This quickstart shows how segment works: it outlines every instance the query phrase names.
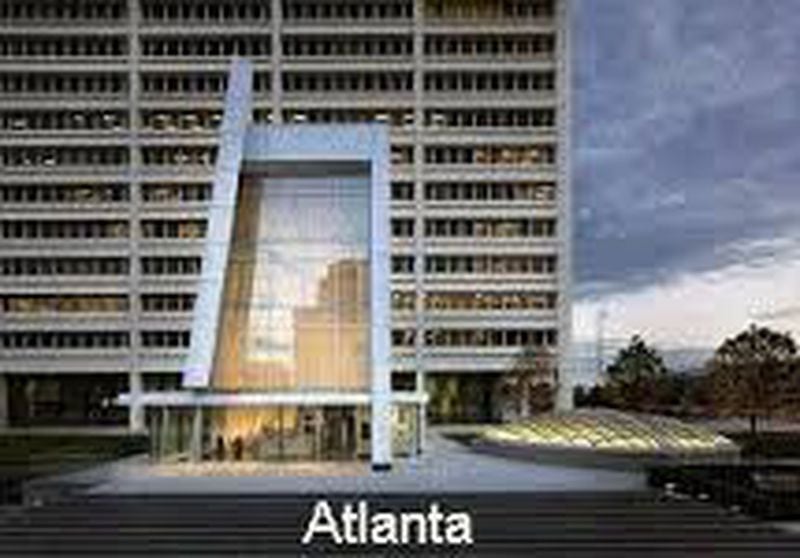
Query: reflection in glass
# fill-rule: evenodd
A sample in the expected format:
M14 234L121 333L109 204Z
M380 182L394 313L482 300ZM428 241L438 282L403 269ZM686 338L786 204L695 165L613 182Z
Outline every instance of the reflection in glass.
M240 183L212 381L213 389L225 391L276 391L366 390L369 384L368 361L369 287L369 175L327 173L323 176L301 177L271 176L268 172L243 175ZM274 413L265 411L240 411L224 413L227 419L215 421L227 433L254 433L276 418ZM290 422L296 419L286 412L281 420Z

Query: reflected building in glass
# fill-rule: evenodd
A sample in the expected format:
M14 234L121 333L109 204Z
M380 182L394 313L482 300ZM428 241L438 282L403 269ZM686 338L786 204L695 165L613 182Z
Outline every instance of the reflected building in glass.
M252 74L249 63L238 60L231 70L214 184L215 198L209 213L209 227L182 390L143 396L157 456L189 455L196 459L349 459L370 456L375 469L388 468L392 454L420 452L425 395L416 393L392 394L390 383L390 327L388 217L389 136L384 125L302 126L252 126L249 121ZM393 436L392 423L403 425Z

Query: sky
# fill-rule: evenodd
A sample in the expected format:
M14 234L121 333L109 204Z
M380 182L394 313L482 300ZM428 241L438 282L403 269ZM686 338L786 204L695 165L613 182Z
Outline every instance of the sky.
M575 293L574 330L577 341L595 339L599 310L606 310L604 334L609 340L625 339L638 332L659 347L712 347L754 322L792 333L800 342L800 12L798 0L575 0L573 48L574 252Z

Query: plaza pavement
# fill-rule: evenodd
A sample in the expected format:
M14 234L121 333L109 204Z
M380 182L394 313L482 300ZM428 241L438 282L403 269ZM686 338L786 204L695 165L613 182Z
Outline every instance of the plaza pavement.
M84 473L84 483L93 485L89 492L96 494L189 494L193 493L256 494L369 493L443 493L637 491L645 488L644 474L635 472L548 465L475 453L459 443L431 432L425 453L421 456L396 460L391 472L373 473L367 463L193 463L153 464L128 460Z

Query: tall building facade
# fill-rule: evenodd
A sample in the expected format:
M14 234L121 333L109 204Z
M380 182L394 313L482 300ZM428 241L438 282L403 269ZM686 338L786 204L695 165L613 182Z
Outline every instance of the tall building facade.
M391 231L392 389L429 393L428 415L435 421L478 421L496 418L499 377L512 368L522 348L533 345L552 356L561 395L569 393L567 357L570 338L569 26L567 0L0 0L0 423L13 426L112 424L140 427L144 420L136 399L144 393L177 389L190 342L192 317L202 260L228 68L233 57L249 58L254 68L252 119L255 124L385 122L391 130ZM131 393L131 410L109 404L120 392Z

